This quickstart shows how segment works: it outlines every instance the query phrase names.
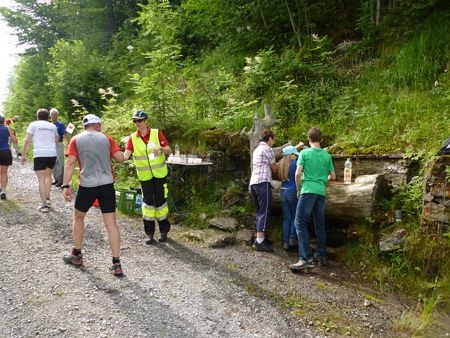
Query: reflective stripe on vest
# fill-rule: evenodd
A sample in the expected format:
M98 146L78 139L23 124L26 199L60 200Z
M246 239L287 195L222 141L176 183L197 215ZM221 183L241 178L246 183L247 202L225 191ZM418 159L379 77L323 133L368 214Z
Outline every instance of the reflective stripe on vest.
M153 144L157 147L160 147L160 144L158 134L158 129L150 129L150 134L147 146L144 142L141 137L138 136L137 132L130 135L133 145L133 158L137 173L138 179L141 181L146 181L152 179L153 177L160 178L166 177L168 173L168 169L165 160L164 152L151 159L149 155L153 153L153 152L149 145Z

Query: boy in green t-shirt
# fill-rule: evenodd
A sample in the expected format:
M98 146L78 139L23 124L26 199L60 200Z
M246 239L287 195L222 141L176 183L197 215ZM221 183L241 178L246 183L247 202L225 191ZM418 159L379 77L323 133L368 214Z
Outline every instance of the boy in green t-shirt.
M325 219L325 204L326 186L328 179L335 180L336 178L332 161L330 154L321 148L322 134L319 128L313 127L308 132L308 140L311 148L302 150L297 162L297 168L295 178L297 187L301 187L300 196L297 204L295 224L299 243L299 260L297 263L290 265L290 269L294 271L315 267L310 246L310 242L308 230L308 223L312 216L314 221L317 244L315 256L320 266L326 265L326 242Z

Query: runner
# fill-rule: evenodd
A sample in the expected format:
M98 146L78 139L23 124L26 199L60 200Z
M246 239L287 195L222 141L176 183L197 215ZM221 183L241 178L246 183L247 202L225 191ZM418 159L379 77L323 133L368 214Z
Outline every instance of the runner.
M0 200L6 200L6 189L8 182L8 170L12 163L12 155L11 151L9 147L9 140L11 140L14 145L18 146L17 138L11 128L7 127L5 124L5 117L0 115Z
M26 157L30 144L33 143L34 170L38 180L39 188L39 192L42 203L38 210L46 214L50 209L50 193L52 182L52 171L56 161L56 143L58 139L58 135L56 126L49 122L49 110L42 108L37 111L37 121L31 122L26 131L27 135L24 144L21 160L23 166L26 162Z
M64 181L62 186L64 199L70 202L73 198L70 183L77 160L80 170L80 183L76 197L73 219L73 251L63 257L65 263L80 267L84 265L81 251L84 233L84 220L87 212L95 200L98 200L109 239L112 255L112 265L110 269L114 275L119 277L123 275L120 259L120 232L117 224L115 211L116 205L114 183L111 161L112 157L118 162L124 162L124 156L116 142L109 136L101 132L101 119L95 115L89 114L83 118L84 131L71 139L66 152L67 159L64 172Z

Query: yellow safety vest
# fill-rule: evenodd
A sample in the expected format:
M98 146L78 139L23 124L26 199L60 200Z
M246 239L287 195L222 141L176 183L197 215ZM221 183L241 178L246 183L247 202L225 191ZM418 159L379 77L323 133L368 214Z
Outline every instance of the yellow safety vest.
M152 157L153 151L151 148L152 143L157 147L161 147L159 140L158 133L158 129L150 129L150 135L148 143L146 145L140 136L139 137L137 132L130 135L133 145L133 157L139 181L146 181L152 179L153 177L160 178L166 177L168 173L168 169L165 160L165 155L161 152L159 155Z

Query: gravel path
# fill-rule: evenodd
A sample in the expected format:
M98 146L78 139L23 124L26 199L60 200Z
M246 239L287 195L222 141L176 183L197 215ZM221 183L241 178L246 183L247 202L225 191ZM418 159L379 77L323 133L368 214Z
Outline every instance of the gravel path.
M392 321L399 317L405 308L397 299L383 297L347 278L338 278L348 274L336 265L307 274L298 275L288 272L287 264L296 257L278 250L275 254L256 253L244 245L237 245L223 249L208 249L185 239L186 228L175 226L167 243L150 246L145 244L140 219L119 216L122 239L122 263L126 277L119 279L109 274L110 252L100 212L96 208L89 211L86 222L84 253L86 267L82 270L64 264L61 256L71 248L71 220L72 206L63 201L60 189L53 187L51 199L54 210L47 214L38 213L39 201L36 178L30 167L15 164L11 167L7 201L0 201L0 253L2 260L0 267L0 336L5 337L326 337L398 337L400 333L392 331Z

